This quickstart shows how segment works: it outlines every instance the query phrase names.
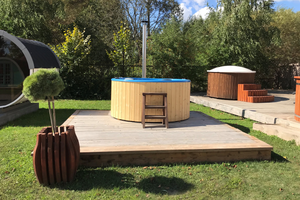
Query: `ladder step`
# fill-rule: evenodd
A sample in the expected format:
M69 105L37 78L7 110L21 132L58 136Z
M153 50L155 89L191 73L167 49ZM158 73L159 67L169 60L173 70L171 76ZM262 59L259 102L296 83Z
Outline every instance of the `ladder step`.
M274 101L274 96L248 96L247 102L255 103L266 102L270 102Z
M268 94L267 90L244 90L245 93L249 96L267 96L267 92Z
M150 92L146 93L142 93L143 97L143 101L142 116L142 124L144 129L145 127L145 119L162 119L162 123L165 124L165 127L168 128L168 118L167 101L167 93L159 92ZM163 97L163 105L146 105L146 99L147 95L159 95ZM163 114L161 115L146 115L145 112L146 109L163 109ZM157 114L156 112L152 114Z
M149 95L161 95L166 96L168 94L166 93L153 93L149 92L151 93L143 93L144 96Z
M167 116L159 115L145 115L145 119L165 119L166 117Z
M243 88L243 90L260 90L261 89L261 85L259 84L241 84Z
M148 109L161 109L166 108L166 106L160 105L146 105L145 108Z

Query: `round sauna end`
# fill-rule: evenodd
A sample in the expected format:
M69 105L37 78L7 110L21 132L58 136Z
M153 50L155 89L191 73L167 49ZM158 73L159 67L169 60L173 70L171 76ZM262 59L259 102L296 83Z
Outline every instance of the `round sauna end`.
M46 45L40 42L36 41L19 38L12 35L0 29L0 109L9 107L27 100L24 96L22 92L23 86L23 82L25 78L40 68L60 68L60 64L58 59L54 52Z

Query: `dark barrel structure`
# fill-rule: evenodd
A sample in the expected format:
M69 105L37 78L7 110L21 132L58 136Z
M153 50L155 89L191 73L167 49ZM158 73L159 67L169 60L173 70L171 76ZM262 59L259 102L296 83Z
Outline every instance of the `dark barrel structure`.
M31 74L38 68L60 68L60 63L57 57L53 51L46 45L40 42L36 41L29 40L16 37L0 29L0 108L4 108L26 101L26 99L22 93L24 79Z
M208 73L208 81L207 96L211 97L227 99L237 99L238 88L238 84L250 84L254 83L255 74L256 72L243 67L235 66L221 66L223 67L218 67L207 71Z

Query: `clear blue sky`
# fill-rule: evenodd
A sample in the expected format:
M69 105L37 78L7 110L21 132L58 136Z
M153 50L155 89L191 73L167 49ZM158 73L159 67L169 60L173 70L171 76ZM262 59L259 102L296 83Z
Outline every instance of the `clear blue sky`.
M183 8L184 12L184 19L186 19L190 16L195 14L197 15L199 14L203 16L204 15L208 12L207 5L207 3L212 6L216 6L216 4L217 0L179 0L177 1L181 4L181 8ZM289 1L283 0L275 0L275 3L273 8L276 10L279 7L290 9L291 9L295 12L296 12L300 11L300 0L287 0Z

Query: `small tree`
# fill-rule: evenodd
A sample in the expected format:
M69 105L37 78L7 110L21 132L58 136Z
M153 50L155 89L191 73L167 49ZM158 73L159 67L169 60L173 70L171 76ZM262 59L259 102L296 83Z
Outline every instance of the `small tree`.
M26 78L23 83L23 93L27 99L31 101L44 100L46 97L48 101L49 114L52 128L53 135L56 131L56 119L55 115L54 96L56 96L64 89L64 85L63 81L59 75L58 71L55 69L40 69L40 70ZM50 102L52 101L52 112L51 110L51 106Z
M80 65L90 52L91 48L91 42L90 37L92 36L88 35L85 39L84 36L85 31L81 32L77 26L75 25L73 29L73 30L68 29L64 34L65 38L64 42L55 46L50 46L51 48L58 57L62 64L62 69L67 68L68 71L72 71L74 67L75 66Z
M120 29L117 34L114 33L113 49L115 49L109 53L107 50L107 53L109 57L113 62L115 66L119 66L122 65L123 67L123 76L125 76L125 70L124 66L130 64L131 64L132 56L132 45L130 39L130 35L131 35L130 31L126 25L126 24L120 26Z
M64 33L65 38L64 42L55 46L50 46L59 59L61 64L60 74L65 84L66 89L61 95L65 98L74 98L77 94L78 91L82 93L86 90L84 86L87 84L84 78L87 72L87 68L86 66L88 55L91 49L91 44L90 35L84 37L84 31L80 31L77 26L74 26L73 30L69 29Z

